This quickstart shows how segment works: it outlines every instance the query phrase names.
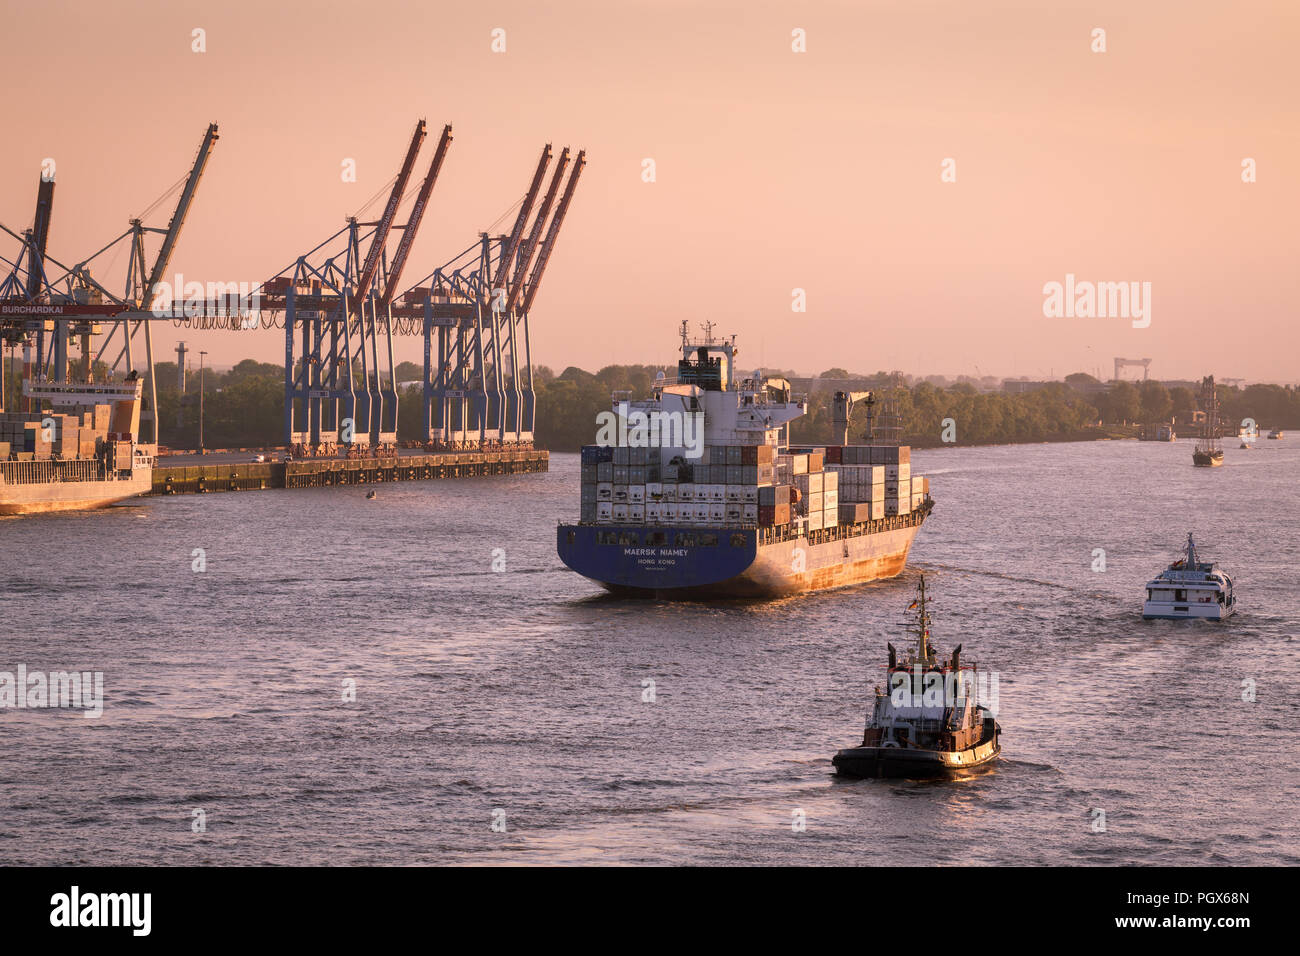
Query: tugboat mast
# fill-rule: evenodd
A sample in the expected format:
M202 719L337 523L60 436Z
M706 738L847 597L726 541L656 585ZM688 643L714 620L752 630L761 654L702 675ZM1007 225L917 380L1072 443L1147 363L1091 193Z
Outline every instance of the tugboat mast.
M920 579L918 600L913 604L917 611L918 660L924 665L934 664L933 652L929 642L929 632L930 620L926 607L925 579L923 574Z

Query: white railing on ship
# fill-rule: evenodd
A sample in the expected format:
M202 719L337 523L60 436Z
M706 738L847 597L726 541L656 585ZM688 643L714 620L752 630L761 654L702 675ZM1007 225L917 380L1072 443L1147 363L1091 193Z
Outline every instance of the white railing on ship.
M79 459L67 461L45 460L21 461L8 461L0 462L0 476L4 483L12 485L25 484L46 484L61 481L79 481L102 480L106 477L99 459Z

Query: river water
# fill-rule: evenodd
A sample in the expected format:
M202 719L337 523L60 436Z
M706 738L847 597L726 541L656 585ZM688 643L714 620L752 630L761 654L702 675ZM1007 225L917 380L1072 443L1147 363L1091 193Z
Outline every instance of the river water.
M1223 469L1193 469L1190 444L1111 442L915 451L913 471L930 475L936 506L900 579L772 603L671 604L613 599L558 564L554 523L577 515L577 455L553 455L550 474L385 486L371 502L358 487L145 499L97 513L0 519L0 671L102 671L104 714L92 720L73 709L0 709L0 863L329 864L561 863L746 864L1300 864L1300 707L1295 690L1300 674L1300 443L1284 440L1228 452ZM953 782L847 781L833 777L830 756L860 740L867 694L880 677L922 569L928 573L935 641L997 674L1004 757L991 770ZM1143 583L1175 557L1189 529L1235 579L1241 611L1226 623L1141 621Z

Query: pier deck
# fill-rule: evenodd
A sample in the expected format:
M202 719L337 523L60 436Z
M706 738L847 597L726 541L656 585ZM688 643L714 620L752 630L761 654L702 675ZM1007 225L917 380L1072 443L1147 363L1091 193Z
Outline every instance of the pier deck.
M505 450L497 451L442 453L404 453L396 457L376 458L317 458L280 462L219 461L200 464L192 463L200 456L184 456L181 462L170 462L165 458L154 468L151 494L158 495L277 489L307 488L544 472L548 470L549 454L546 450Z

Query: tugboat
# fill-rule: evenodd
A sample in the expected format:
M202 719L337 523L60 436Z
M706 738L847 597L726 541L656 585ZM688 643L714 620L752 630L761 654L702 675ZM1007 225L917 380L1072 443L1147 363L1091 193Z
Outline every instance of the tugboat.
M1267 437L1271 440L1281 440L1284 436L1284 432L1280 428L1276 428L1271 431Z
M1213 376L1206 376L1202 382L1202 391L1201 404L1206 416L1201 436L1197 443L1193 456L1194 465L1198 467L1217 467L1223 464L1224 454L1219 442L1219 411L1217 393Z
M1147 595L1143 610L1143 619L1178 619L1201 618L1220 620L1230 616L1236 611L1232 580L1213 563L1198 560L1192 535L1189 531L1184 556L1147 584Z
M918 597L908 608L916 611L916 647L901 661L893 645L888 643L889 693L877 688L861 746L838 751L832 761L840 775L851 777L895 777L918 778L951 776L991 762L1000 754L1000 728L991 710L978 701L977 664L961 659L961 645L957 645L950 658L941 662L930 640L930 620L927 613L925 582L922 576Z

